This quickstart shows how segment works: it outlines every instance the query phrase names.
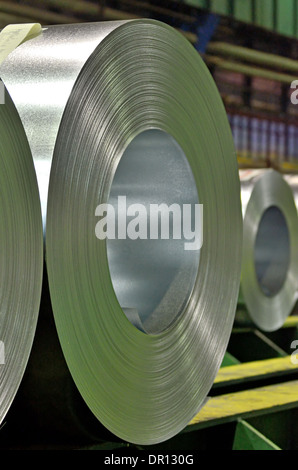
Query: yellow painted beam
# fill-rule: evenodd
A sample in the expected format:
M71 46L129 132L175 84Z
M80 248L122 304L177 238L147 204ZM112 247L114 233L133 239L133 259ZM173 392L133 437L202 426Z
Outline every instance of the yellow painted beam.
M298 327L298 315L290 315L286 320L282 328Z
M214 382L216 384L226 382L230 383L233 382L248 380L248 379L266 377L283 373L291 372L296 370L298 373L298 364L294 364L291 360L291 356L287 356L285 357L275 358L250 362L223 367L220 369Z
M221 422L234 420L240 417L244 418L250 416L288 408L292 408L298 405L298 380L259 388L232 393L210 398L205 405L189 424L192 425L204 425Z
M287 161L283 161L280 165L280 169L281 171L292 172L297 173L298 171L298 167L297 163Z
M264 168L268 166L266 161L263 159L257 159L250 157L243 157L238 155L237 158L238 163L239 167L252 168Z

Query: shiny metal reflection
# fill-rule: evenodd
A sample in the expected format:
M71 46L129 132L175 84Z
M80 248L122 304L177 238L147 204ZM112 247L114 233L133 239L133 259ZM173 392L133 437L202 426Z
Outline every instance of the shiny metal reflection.
M26 133L34 160L38 182L42 209L44 228L46 220L47 201L49 180L54 149L59 127L65 107L75 81L85 63L99 43L122 22L108 22L106 23L60 25L43 28L43 33L39 36L24 43L14 50L0 67L1 76L15 103Z
M282 287L287 275L290 263L290 237L285 217L279 208L275 206L271 206L264 211L259 224L255 242L254 259L256 273L259 285L265 295L270 296L277 294Z
M141 204L146 210L143 216L145 220L140 219L140 224L147 228L146 238L133 240L126 235L124 239L107 239L107 250L112 283L121 307L137 310L137 321L142 323L142 330L152 334L160 332L169 327L185 307L194 286L198 268L200 251L185 250L186 240L183 230L183 205L188 203L192 209L198 202L197 188L188 162L182 150L170 135L157 129L151 129L141 133L128 145L118 165L111 187L108 203L113 205L118 220L118 196L126 196L126 207L122 209L121 217L126 217L126 209L133 204ZM157 239L150 238L150 207L154 203L161 207L159 222L163 217L163 223L169 221L169 239L161 239L160 232ZM174 239L173 228L174 216L167 210L176 204L181 214L180 226L181 238ZM161 223L158 230L161 232Z

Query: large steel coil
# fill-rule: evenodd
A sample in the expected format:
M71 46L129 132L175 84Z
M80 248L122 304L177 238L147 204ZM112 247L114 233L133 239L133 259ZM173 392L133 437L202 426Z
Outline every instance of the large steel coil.
M99 422L121 439L140 444L151 444L168 439L186 426L202 406L221 364L231 332L238 295L241 268L242 226L239 177L232 137L224 107L211 75L196 51L181 34L164 24L150 20L125 21L46 27L40 36L22 45L12 53L0 69L3 79L17 106L31 146L40 190L46 246L46 263L54 317L59 339L69 370L82 397ZM120 196L125 196L128 205L140 204L146 208L151 204L203 205L203 218L198 219L204 235L202 247L185 246L187 240L171 237L99 239L96 235L98 205L110 203L115 208ZM118 215L123 216L123 206L117 206Z

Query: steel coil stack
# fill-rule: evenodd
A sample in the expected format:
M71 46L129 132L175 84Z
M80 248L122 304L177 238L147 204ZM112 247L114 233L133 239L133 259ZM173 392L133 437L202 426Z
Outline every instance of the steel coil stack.
M0 293L0 449L104 450L104 464L200 464L199 450L298 449L297 411L298 407L298 157L297 0L207 2L202 0L174 1L98 0L28 0L24 1L0 1Z

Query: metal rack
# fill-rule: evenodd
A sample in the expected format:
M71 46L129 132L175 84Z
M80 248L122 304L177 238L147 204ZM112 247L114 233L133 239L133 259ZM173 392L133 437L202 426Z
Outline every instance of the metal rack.
M298 347L298 316L289 316L283 328L273 333L265 334L251 326L234 326L225 357L205 405L184 430L177 436L164 443L155 446L143 447L144 450L228 450L298 450L298 429L296 425L298 416L298 358L293 347L293 340ZM88 447L95 450L134 447L122 442L107 442Z

